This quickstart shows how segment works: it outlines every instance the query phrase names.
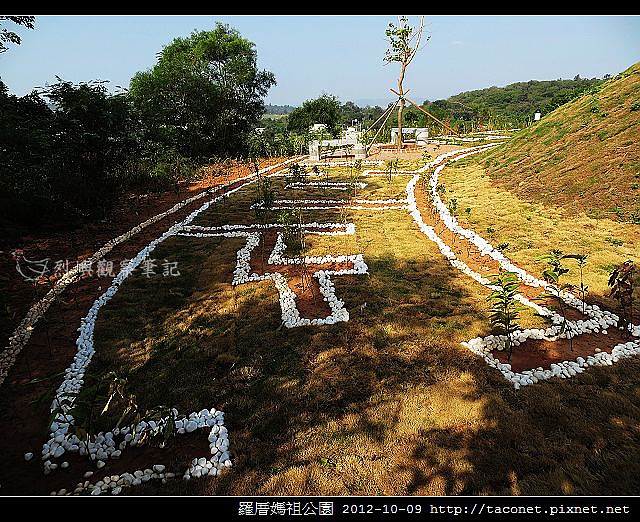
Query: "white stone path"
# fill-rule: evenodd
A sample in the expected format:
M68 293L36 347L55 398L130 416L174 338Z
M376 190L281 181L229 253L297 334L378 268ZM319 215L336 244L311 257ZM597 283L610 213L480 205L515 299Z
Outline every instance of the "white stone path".
M439 175L446 165L486 150L499 144L492 144L456 151L441 155L432 162L416 172L407 186L410 213L422 232L437 245L442 253L454 267L490 289L496 289L489 280L473 270L456 256L452 249L441 239L432 227L425 224L415 199L415 187L421 173L436 167L429 180L431 196L441 220L451 232L473 243L483 256L488 256L499 263L502 268L515 273L524 284L551 291L552 287L546 282L536 278L514 264L501 252L472 230L462 227L441 200L436 189ZM575 361L566 361L551 365L549 369L537 368L520 372L513 372L509 364L501 362L490 353L495 349L504 349L506 336L490 336L470 340L462 344L481 357L491 366L498 370L517 388L555 377L566 378L575 376L591 366L610 365L623 358L640 354L640 326L632 325L630 329L635 339L615 346L610 354L606 352L595 353L587 358L577 357ZM521 295L516 296L519 301L552 321L553 326L545 329L529 329L519 330L514 333L514 345L518 345L529 339L555 340L566 337L599 332L618 327L618 316L595 305L586 304L570 293L564 291L560 297L569 305L585 313L587 320L568 321L568 333L562 333L563 317L547 308L539 306Z
M53 460L58 460L69 451L87 455L101 467L102 459L117 458L127 446L134 446L144 431L158 432L168 419L161 419L158 423L138 425L135 433L119 430L99 434L85 446L76 436L67 434L74 418L69 414L75 397L84 383L84 374L94 352L93 337L96 317L102 306L108 302L131 272L165 239L178 234L189 235L198 234L190 222L212 204L255 181L256 177L248 177L244 183L207 202L181 222L173 225L161 236L146 247L118 274L109 288L95 302L82 322L77 342L78 352L69 368L52 404L52 411L60 410L50 428L50 437L41 450L45 473L50 473L59 467ZM461 227L439 198L436 189L438 175L449 161L455 161L490 148L493 144L444 154L418 171L398 173L394 175L413 175L406 188L408 209L421 231L436 244L452 265L487 287L493 288L490 282L456 257L455 253L442 241L433 228L425 224L416 203L415 187L421 173L437 166L429 181L433 200L441 219L449 230L462 236L477 246L483 255L488 255L505 269L516 273L525 284L548 289L548 284L535 278L509 261L506 257L473 231ZM474 339L463 344L486 360L488 364L497 368L516 388L556 376L566 378L581 372L585 367L600 364L610 365L622 358L640 353L640 344L636 341L616 346L610 354L602 352L584 360L569 361L546 370L535 370L519 373L512 372L509 366L494 359L490 352L504 342L498 337L491 337ZM209 439L212 457L195 458L182 476L188 478L216 474L231 463L228 452L229 443L222 413L213 408L181 417L173 410L179 424L178 433L186 433L201 429L209 429ZM99 485L86 483L75 488L75 492L91 489L93 495L108 492L117 494L125 487L156 479L165 480L170 477L164 465L158 464L150 468L120 475L116 480L101 480ZM586 314L591 319L572 323L571 330L577 335L617 325L618 317L595 306L585 305ZM528 338L558 338L562 317L519 296L521 301L552 320L555 325L545 330L524 330L517 333L517 342L523 342ZM212 232L221 235L244 235L247 239L244 249L238 252L239 263L234 278L244 269L240 259L247 260L256 237L247 232L232 230L226 232ZM18 353L13 352L0 367L0 384ZM580 309L584 303L571 294L565 293L561 296L570 305ZM282 245L273 252L273 262L282 262ZM366 266L360 257L361 266L355 273L366 271ZM640 336L640 326L633 326L633 335ZM19 344L23 345L25 333L21 333ZM363 175L377 175L372 171L366 171ZM113 249L117 241L107 246Z

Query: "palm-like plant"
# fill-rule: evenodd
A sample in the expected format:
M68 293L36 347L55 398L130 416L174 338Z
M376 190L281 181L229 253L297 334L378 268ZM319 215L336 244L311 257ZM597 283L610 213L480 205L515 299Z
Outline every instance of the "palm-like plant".
M588 255L586 254L570 254L565 256L567 258L575 259L578 265L580 272L580 287L574 287L578 292L583 303L582 308L582 313L585 314L585 299L588 292L588 285L584 285L583 273L585 265L586 267Z
M492 303L490 319L493 326L499 328L506 335L505 348L508 352L508 360L511 360L513 348L512 333L521 327L518 325L519 313L525 309L524 306L519 305L516 296L518 294L519 280L515 273L501 270L499 274L491 276L492 278L491 282L497 288L486 299Z
M573 337L570 323L567 319L566 314L566 309L567 305L561 295L563 291L569 290L573 287L569 284L560 282L560 278L570 271L562 265L562 260L573 257L575 259L575 254L564 255L561 250L555 249L548 254L538 258L539 260L546 261L547 267L542 274L543 278L548 284L549 292L544 293L539 297L551 299L557 303L563 319L560 334L568 333L568 337L570 344L570 351L573 351Z

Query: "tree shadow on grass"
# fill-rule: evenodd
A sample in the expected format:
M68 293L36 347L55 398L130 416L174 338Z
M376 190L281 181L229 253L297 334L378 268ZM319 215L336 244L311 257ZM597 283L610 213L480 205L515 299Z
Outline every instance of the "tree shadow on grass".
M144 334L159 340L131 374L143 395L153 392L185 412L213 406L224 409L234 466L217 478L144 486L139 493L196 494L407 494L411 495L494 494L628 494L638 490L639 409L635 406L640 391L635 375L640 365L635 358L608 368L593 368L574 379L550 381L516 391L501 375L459 344L488 322L483 292L439 258L404 261L392 255L367 257L370 275L334 277L338 297L344 300L351 315L350 322L313 328L280 329L280 310L275 289L269 281L229 290L228 280L235 260L232 254L225 265L206 266L189 284L181 283L183 294L166 309L159 305L156 311L169 314L165 321L152 321L153 328ZM234 253L238 246L231 241L218 247ZM212 286L198 289L204 273Z
M325 493L374 493L394 492L397 488L389 468L397 444L403 444L417 434L405 410L418 407L422 396L413 397L413 390L420 389L422 394L438 381L448 382L456 378L455 372L469 372L477 362L459 343L464 337L465 325L484 313L474 308L474 299L456 279L456 273L444 263L416 262L411 270L421 277L403 277L407 269L405 262L390 257L367 258L371 275L365 280L358 276L335 277L337 295L344 300L352 318L348 323L309 329L278 330L280 306L260 295L247 299L238 312L239 327L234 368L217 379L217 392L224 407L234 455L234 467L217 479L196 484L178 485L178 489L229 494L246 493L317 493L309 484ZM349 476L351 467L358 465L358 460L366 461L364 467L375 466L381 474L377 480ZM238 369L245 369L247 378L239 378ZM418 423L430 423L429 414ZM400 429L403 434L401 440L394 434ZM463 361L453 368L451 360Z
M218 493L379 494L444 495L461 494L531 494L544 495L583 494L632 494L640 486L638 456L640 448L640 409L636 405L640 387L635 377L640 364L636 357L609 368L593 368L574 379L549 381L517 391L482 360L462 350L458 343L473 315L484 317L486 310L470 308L469 298L457 280L443 280L442 275L414 287L417 295L441 295L443 303L432 297L426 310L422 301L403 308L412 296L403 295L407 283L398 277L407 272L403 263L389 258L370 260L372 275L386 269L390 278L385 287L393 289L385 297L361 287L375 288L375 282L353 286L354 294L344 298L352 310L365 300L373 313L353 316L351 324L341 325L324 343L305 345L298 361L304 361L305 372L293 395L271 395L263 413L277 418L264 423L246 424L229 404L229 423L238 428L236 469L204 490ZM266 406L258 393L247 405L255 411ZM441 312L443 308L451 311L444 321ZM428 340L417 344L414 335Z
M481 425L459 430L452 427L437 428L421 432L421 440L407 452L407 459L399 468L410 473L411 479L407 489L407 494L495 494L562 495L566 494L613 495L631 495L640 487L638 456L640 450L639 409L636 404L640 388L635 376L640 366L638 359L630 359L614 367L594 368L573 379L557 379L515 391L502 385L484 396Z

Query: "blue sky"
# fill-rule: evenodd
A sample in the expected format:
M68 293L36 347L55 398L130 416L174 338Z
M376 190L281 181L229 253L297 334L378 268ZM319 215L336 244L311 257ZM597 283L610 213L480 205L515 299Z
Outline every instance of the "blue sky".
M389 88L395 86L398 69L396 64L384 65L383 58L387 43L384 33L388 23L395 20L395 15L355 16L221 16L37 16L35 30L31 31L6 23L23 37L22 44L0 55L0 76L13 94L24 95L34 87L55 82L55 75L74 82L102 79L110 80L112 85L127 86L132 75L153 66L158 51L176 37L189 35L190 31L211 29L217 21L227 23L257 45L259 67L274 72L278 83L265 99L268 103L298 105L325 92L360 104L390 99ZM601 76L608 73L614 75L640 60L640 16L561 16L557 17L505 16L426 16L426 28L430 39L415 59L406 78L405 87L412 89L408 96L417 102L444 98L463 91L527 80Z

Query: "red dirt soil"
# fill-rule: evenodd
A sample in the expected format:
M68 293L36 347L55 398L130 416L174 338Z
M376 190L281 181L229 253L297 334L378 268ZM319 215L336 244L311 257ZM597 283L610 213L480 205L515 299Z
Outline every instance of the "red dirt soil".
M267 260L275 245L278 230L270 229L262 232L261 240L264 244L264 257L261 243L251 253L250 264L252 271L260 275L277 272L282 274L287 278L289 286L296 294L296 305L302 318L315 319L323 319L331 314L331 309L320 292L318 280L312 275L318 270L344 270L353 268L353 263L349 262L339 263L309 264L304 267L297 265L269 265ZM314 231L324 231L321 229L314 229Z
M608 335L600 334L584 334L574 338L572 348L568 339L560 339L556 341L528 340L513 349L512 357L509 363L515 372L541 367L548 368L551 363L557 363L568 360L574 360L579 356L586 357L595 353L596 349L610 353L614 346L621 343L628 342L629 338L612 326L608 331ZM455 252L457 257L475 271L486 277L499 272L499 263L487 255L482 256L477 248L469 241L451 233L439 218L427 194L428 189L418 182L415 189L416 202L425 224L433 227L443 241ZM542 306L548 307L556 304L551 300L539 297L545 290L520 283L519 291L522 295ZM567 319L572 320L589 319L581 311L569 306L565 309ZM507 354L503 351L493 350L491 354L502 362L507 362Z
M71 465L66 471L59 468L45 477L42 470L41 449L47 438L52 390L57 388L62 379L62 374L76 354L77 328L93 302L111 283L111 279L94 275L70 284L37 324L29 341L20 354L2 386L0 398L0 416L6 429L0 430L0 495L46 494L55 489L72 489L81 481L82 473L91 467L86 458L66 454L61 460L67 460ZM42 252L54 259L86 259L107 242L149 218L170 208L175 204L202 191L234 180L252 172L247 165L246 169L236 168L232 173L182 187L180 191L124 198L110 222L90 224L81 230L44 237L24 237L18 246L23 249L27 258L40 260ZM169 452L151 447L127 448L119 460L112 460L89 480L94 483L101 475L146 468L155 463L166 463L167 457L184 456L183 468L192 457L208 455L209 449L205 437L204 446L197 433L179 436L170 442L171 448ZM31 286L16 271L11 256L2 256L0 290L9 296L14 321L2 333L5 341L31 305L48 291L50 285ZM127 241L114 247L108 259L131 259L145 246L160 235L173 223L183 219L208 199L202 198L184 207L142 230ZM282 159L274 159L259 166L264 167L279 163ZM35 454L31 461L25 462L23 455L28 452ZM193 452L194 444L199 451Z
M609 353L616 344L629 341L616 329L610 329L607 335L601 334L583 334L574 338L572 348L568 339L560 339L556 341L534 340L527 340L519 346L514 348L511 360L507 360L507 353L494 350L492 355L503 363L507 362L512 366L512 371L519 372L540 367L547 370L551 364L574 359L580 356L586 359L589 356L594 355L596 348Z

